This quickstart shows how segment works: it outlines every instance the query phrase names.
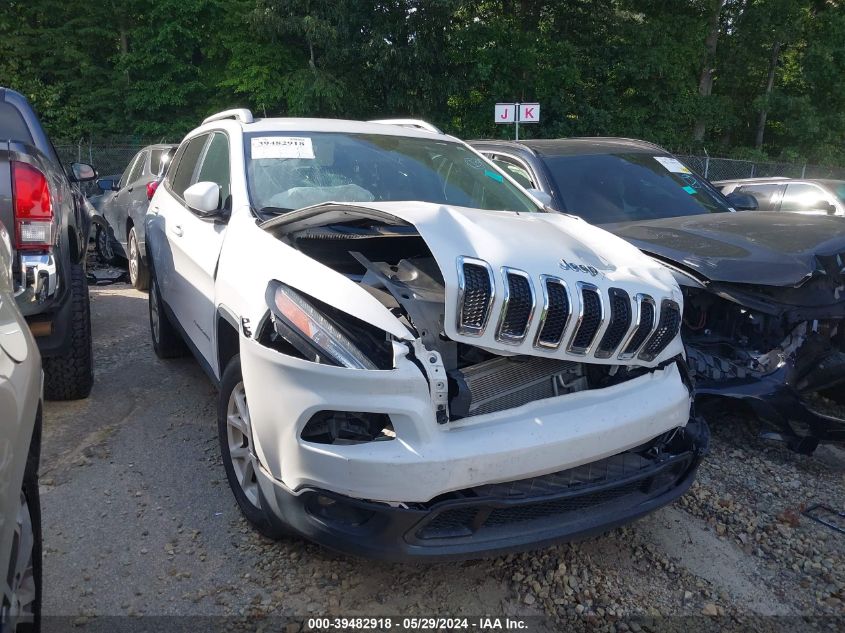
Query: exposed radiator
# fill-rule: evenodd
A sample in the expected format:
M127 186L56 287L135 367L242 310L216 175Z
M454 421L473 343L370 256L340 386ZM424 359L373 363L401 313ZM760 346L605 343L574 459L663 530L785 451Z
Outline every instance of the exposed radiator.
M489 360L460 370L449 371L451 399L451 417L455 419L509 409L537 400L561 395L586 388L586 379L580 375L579 364L571 361L533 357L509 357Z

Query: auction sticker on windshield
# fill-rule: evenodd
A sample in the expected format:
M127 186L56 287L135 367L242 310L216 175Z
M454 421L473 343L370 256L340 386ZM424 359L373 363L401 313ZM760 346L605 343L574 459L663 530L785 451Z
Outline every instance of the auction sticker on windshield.
M269 136L271 137L252 137L251 142L251 153L252 159L315 159L311 138L305 137Z
M672 157L658 156L654 156L655 160L664 166L669 171L673 173L678 173L687 174L691 173L689 169L678 160Z

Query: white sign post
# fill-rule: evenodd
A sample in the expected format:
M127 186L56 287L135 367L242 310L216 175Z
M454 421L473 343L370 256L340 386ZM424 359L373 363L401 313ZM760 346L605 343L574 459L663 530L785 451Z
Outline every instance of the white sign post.
M495 103L494 118L496 124L515 124L515 137L518 142L519 139L519 123L539 123L540 119L540 103Z

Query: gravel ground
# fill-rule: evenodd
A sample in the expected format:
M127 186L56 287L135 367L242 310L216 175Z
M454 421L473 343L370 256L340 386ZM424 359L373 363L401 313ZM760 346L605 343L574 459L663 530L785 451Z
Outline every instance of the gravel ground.
M845 536L800 514L814 502L845 510L845 451L825 446L809 458L757 439L755 424L735 413L712 419L712 453L701 468L698 482L679 502L629 526L583 542L487 560L435 565L394 565L347 558L294 538L275 543L260 537L241 519L225 480L216 440L214 389L191 358L167 362L156 360L149 343L145 296L121 283L91 288L97 379L92 396L86 401L46 404L43 462L45 613L73 617L80 624L110 615L362 615L546 615L546 629L583 628L600 631L650 630L661 616L720 616L718 623L746 623L756 616L840 616L819 622L828 627L845 624ZM697 617L680 627L712 620Z

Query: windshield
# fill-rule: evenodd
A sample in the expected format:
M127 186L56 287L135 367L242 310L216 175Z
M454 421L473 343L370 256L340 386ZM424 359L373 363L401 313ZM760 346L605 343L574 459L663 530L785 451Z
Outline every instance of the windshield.
M461 144L444 140L386 135L305 132L289 133L246 135L247 178L253 207L263 216L327 202L419 201L483 209L528 212L540 210L530 198L487 163Z
M544 157L557 190L556 194L564 211L580 216L592 224L603 224L730 211L724 201L679 161L671 157L641 153L619 153Z
M845 182L835 182L832 186L835 196L845 205Z

